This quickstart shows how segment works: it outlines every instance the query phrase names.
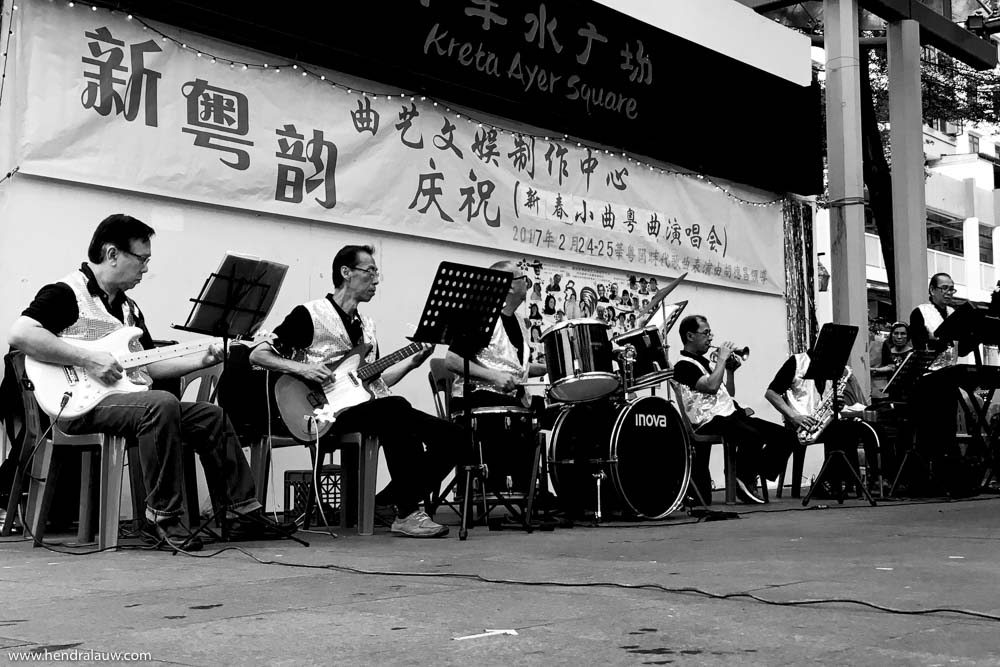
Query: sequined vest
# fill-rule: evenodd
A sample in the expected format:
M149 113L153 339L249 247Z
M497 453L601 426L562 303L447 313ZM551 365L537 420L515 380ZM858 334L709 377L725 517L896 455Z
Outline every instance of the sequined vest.
M676 382L683 407L694 429L698 428L717 416L727 416L735 412L736 408L732 398L724 384L720 385L719 390L713 394L698 391ZM708 375L703 366L690 358L686 358L687 362L697 365L702 372L702 376Z
M518 359L518 351L508 337L502 321L498 318L490 343L476 354L472 361L488 369L512 373L524 377L526 366ZM486 390L511 396L516 396L516 390L503 392L488 380L470 377L470 383L473 391ZM528 336L522 318L517 316L517 322L522 334L522 359L529 359L528 342ZM458 373L453 386L453 397L463 397L464 383L462 375Z
M134 302L126 297L123 306L124 325L109 313L99 297L90 293L87 284L87 276L78 269L60 280L71 288L76 298L79 314L77 319L74 323L57 334L61 338L89 341L97 340L125 326L135 326L138 308ZM152 380L145 368L140 367L127 371L128 378L135 384L151 385ZM129 342L129 351L139 351L143 349L141 343L135 339Z
M812 415L820 401L821 398L814 381L803 379L811 359L807 353L799 353L794 355L796 364L795 375L790 387L786 392L786 397L790 405L799 413L805 415Z
M934 337L934 333L944 320L937 308L931 303L921 304L917 307L923 318L925 326L928 336ZM939 356L928 366L928 371L932 371L956 364L958 360L957 353L954 344L950 344L948 348L941 352ZM951 315L955 309L950 306L946 306L946 314Z
M354 347L340 315L329 299L324 297L303 304L311 316L313 327L313 338L311 344L294 357L295 361L312 364L329 362L341 357ZM365 364L377 361L377 342L374 322L369 318L358 313L362 326L362 341L372 346L365 359ZM369 388L376 398L391 396L391 392L380 376L372 381Z

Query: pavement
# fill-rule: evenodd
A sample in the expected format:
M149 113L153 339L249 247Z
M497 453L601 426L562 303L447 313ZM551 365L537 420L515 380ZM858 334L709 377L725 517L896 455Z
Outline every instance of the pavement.
M1000 498L988 495L960 501L886 501L873 508L859 501L813 501L808 509L787 496L766 506L713 506L739 512L737 520L699 521L678 512L658 522L584 525L547 532L493 531L478 526L461 542L455 527L446 539L418 540L394 536L381 527L370 537L299 532L312 546L280 541L223 546L210 544L197 557L133 548L92 554L93 546L37 548L19 537L0 540L0 663L27 660L16 652L31 652L45 661L126 663L140 657L155 664L186 665L605 665L1000 665Z

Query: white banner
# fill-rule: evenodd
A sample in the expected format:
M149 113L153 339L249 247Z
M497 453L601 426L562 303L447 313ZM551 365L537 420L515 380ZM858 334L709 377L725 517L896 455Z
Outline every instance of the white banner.
M420 95L387 94L384 87L298 64L273 64L273 58L162 25L146 25L119 12L34 0L21 1L15 25L22 172L258 211L469 244L631 272L666 276L689 270L689 280L773 293L784 291L781 205L748 204L774 199L772 195L679 174L565 140L519 133L478 121ZM665 135L691 128L663 128Z

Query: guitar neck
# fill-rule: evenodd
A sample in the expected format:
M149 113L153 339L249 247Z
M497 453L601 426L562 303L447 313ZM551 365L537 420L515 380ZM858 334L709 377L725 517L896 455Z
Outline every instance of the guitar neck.
M405 347L372 363L364 365L357 370L358 377L365 381L369 380L380 374L387 368L419 352L422 348L422 344L418 343L413 343Z
M174 358L205 350L218 341L215 339L186 343L128 353L119 357L119 362L126 370L168 359Z

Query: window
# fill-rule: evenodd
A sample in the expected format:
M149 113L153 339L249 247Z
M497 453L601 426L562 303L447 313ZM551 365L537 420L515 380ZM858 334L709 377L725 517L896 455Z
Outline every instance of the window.
M969 152L975 154L979 153L980 147L980 137L973 134L969 134Z

